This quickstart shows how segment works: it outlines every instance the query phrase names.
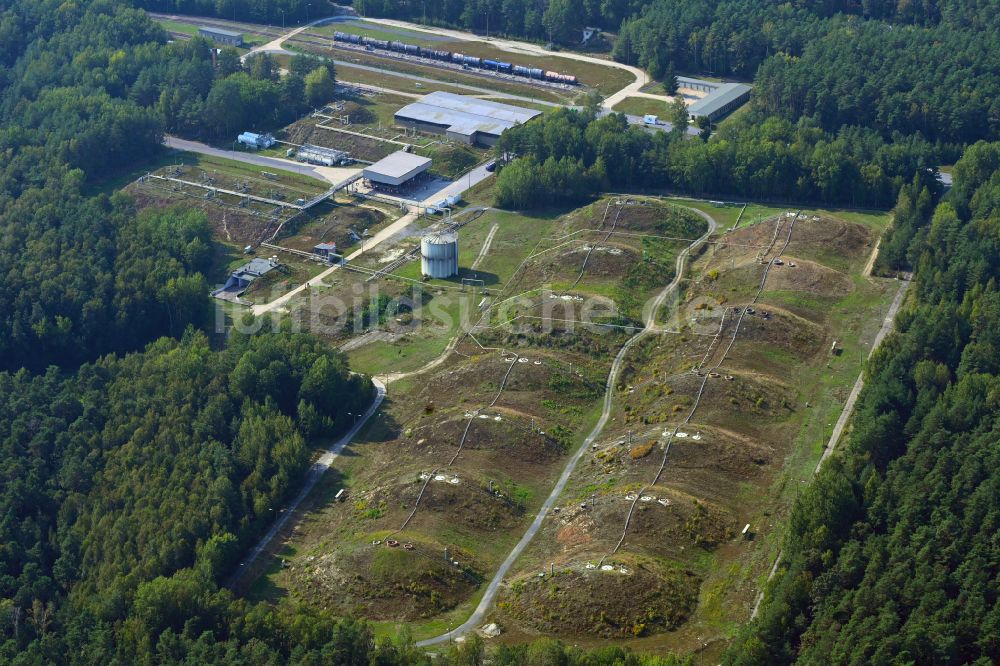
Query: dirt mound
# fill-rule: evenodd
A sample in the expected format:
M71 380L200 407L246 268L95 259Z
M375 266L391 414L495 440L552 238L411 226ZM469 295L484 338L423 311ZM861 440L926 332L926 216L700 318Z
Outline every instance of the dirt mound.
M299 596L319 607L336 607L340 612L374 619L408 621L430 617L453 608L471 596L481 582L481 573L471 554L452 547L448 549L449 558L459 562L459 567L445 560L445 548L441 544L417 541L411 542L400 542L393 548L383 542L376 546L367 541L349 551L343 548L333 553L299 561L292 568L292 584Z
M786 252L782 257L783 265L774 265L768 274L765 290L770 291L788 290L808 293L831 298L841 298L854 291L854 285L849 276L821 264L796 257ZM790 263L796 264L793 268Z
M473 481L464 477L458 472L461 481L457 486L447 482L430 482L420 504L420 509L410 526L419 531L422 520L429 517L430 513L438 514L438 520L443 514L449 524L458 527L464 527L483 532L509 530L517 524L525 509L515 501L493 494Z
M405 446L425 451L431 449L438 451L443 456L457 452L464 436L463 452L487 451L499 453L511 461L544 464L557 459L563 454L564 448L552 435L541 435L537 427L543 424L540 418L533 432L531 428L531 420L521 415L514 415L508 410L501 408L485 409L472 417L471 424L463 412L445 419L410 428Z
M811 358L825 350L826 333L821 326L789 312L758 304L753 315L748 314L743 317L736 342L726 358L726 365L734 367L745 366L755 371L778 373L786 371L786 367ZM730 312L734 325L737 317ZM763 312L768 312L768 317L761 316ZM728 330L726 335L731 337L732 331Z
M603 236L596 234L581 235L573 244L566 248L541 255L528 264L520 277L520 284L525 285L565 284L572 283L578 278L586 260L586 271L580 284L590 281L624 276L632 265L639 259L639 254L626 244L602 240Z
M757 478L774 459L775 452L771 446L743 437L736 433L695 423L680 426L677 431L682 434L671 439L666 466L661 476L661 482L677 485L688 492L705 492L705 488L722 485L717 494L723 497L731 496L736 484ZM595 464L600 463L604 472L613 475L618 481L644 483L653 477L662 462L664 445L668 438L659 428L635 437L633 446L614 444L594 452ZM720 479L726 479L725 483L719 484Z
M581 329L586 333L600 337L612 337L614 332L592 324L604 323L618 314L613 299L596 295L588 295L575 291L550 290L544 289L539 293L520 297L508 307L501 306L496 314L495 322L508 321L517 316L522 317L510 328L531 332L575 332Z
M574 281L583 267L583 262L589 253L590 257L586 261L586 269L584 277L581 282L595 278L605 278L625 275L628 271L629 267L641 258L635 250L621 243L613 242L603 242L598 238L584 244L577 248L562 255L557 259L560 267L559 275L569 274Z
M773 377L762 377L752 373L729 369L724 365L720 370L720 377L710 377L705 387L696 417L700 423L705 423L764 441L773 441L775 423L785 420L792 412L794 401L794 391ZM668 383L676 392L667 399L683 407L676 412L686 417L686 408L692 401L703 378L688 374ZM733 380L727 380L726 376L732 376Z
M700 580L691 572L664 566L650 560L633 556L615 558L611 571L584 568L582 564L556 571L554 576L524 578L515 582L502 595L498 607L508 612L526 625L538 631L563 635L580 635L619 638L649 635L673 629L685 621L695 607Z
M871 232L864 225L822 216L817 222L810 218L797 221L786 254L820 262L832 267L840 269L852 262L867 260L873 241Z
M709 268L720 268L729 266L753 259L759 254L770 248L772 257L776 248L780 248L775 232L776 226L780 224L778 236L783 231L787 233L786 221L782 218L775 217L756 224L727 233L714 248L713 255Z
M644 490L644 497L655 498L648 501L637 501L624 545L633 548L640 546L652 549L656 552L662 552L664 544L678 545L686 543L709 551L732 538L735 534L736 520L728 511L704 500L694 499L684 493L662 485ZM660 500L669 501L667 506L661 505Z
M775 452L770 446L741 437L736 434L716 429L701 429L696 424L683 428L681 432L693 433L701 438L696 440L689 436L685 438L674 438L671 443L666 473L673 469L686 471L705 470L715 475L720 474L733 479L748 480L758 476L762 468L772 462Z

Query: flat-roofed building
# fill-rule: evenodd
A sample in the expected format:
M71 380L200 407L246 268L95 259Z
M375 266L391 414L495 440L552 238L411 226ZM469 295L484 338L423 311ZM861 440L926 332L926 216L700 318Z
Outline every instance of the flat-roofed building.
M381 186L391 188L399 188L409 183L429 169L432 163L431 159L403 151L398 151L363 169L362 177L367 180L375 187Z
M198 32L200 36L208 38L217 43L239 47L243 46L243 37L242 33L210 27L200 27Z
M693 120L703 116L713 120L725 115L738 108L748 101L751 93L751 86L739 83L724 83L719 85L709 94L688 106L689 117Z
M337 251L337 246L335 242L322 242L313 246L313 254L328 260L332 260L335 256Z
M494 145L503 131L515 125L524 123L539 115L540 111L444 92L434 92L400 109L395 115L395 121L401 125L432 133L445 135L452 140L468 144Z

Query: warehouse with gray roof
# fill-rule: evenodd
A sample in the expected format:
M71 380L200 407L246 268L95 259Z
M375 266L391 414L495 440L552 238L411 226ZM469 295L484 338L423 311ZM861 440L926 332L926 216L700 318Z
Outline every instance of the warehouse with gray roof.
M242 33L211 27L199 27L199 36L208 38L218 43L239 47L243 46L243 35Z
M751 86L739 83L723 83L714 88L708 95L696 101L688 106L688 112L691 119L695 120L700 117L707 117L713 121L740 107L750 99Z
M362 177L370 182L373 187L394 188L399 188L409 183L429 169L432 163L431 159L403 151L398 151L363 169Z
M418 101L403 107L395 113L395 119L398 124L426 132L445 135L449 139L463 143L494 146L502 132L517 124L522 124L539 115L540 111L444 92L434 92L423 97Z

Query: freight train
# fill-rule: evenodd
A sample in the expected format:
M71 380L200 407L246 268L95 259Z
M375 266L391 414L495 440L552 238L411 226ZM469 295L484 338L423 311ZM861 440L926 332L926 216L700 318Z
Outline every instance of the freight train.
M359 45L447 62L484 70L500 72L533 79L573 85L578 85L577 77L540 69L521 66L501 61L464 55L460 53L428 48L396 41L384 40L336 31L333 36L334 41Z

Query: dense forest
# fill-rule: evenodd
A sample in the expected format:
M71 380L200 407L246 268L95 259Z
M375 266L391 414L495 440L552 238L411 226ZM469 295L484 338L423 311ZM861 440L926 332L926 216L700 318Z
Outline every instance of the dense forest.
M889 145L874 131L856 128L833 135L805 121L794 124L783 119L749 114L723 126L706 142L685 135L685 111L675 112L673 132L650 133L639 127L629 126L620 114L597 118L592 111L560 110L503 133L496 147L497 155L517 154L523 157L500 169L496 189L496 204L502 207L526 208L553 203L577 203L601 190L671 189L700 194L719 194L784 201L810 201L868 207L889 207L901 187L918 175L918 181L935 193L940 187L934 177L935 147L917 138Z
M205 16L212 16L226 19L276 25L287 23L303 22L330 14L335 5L327 0L135 0L134 6L156 12Z
M0 619L5 636L13 636L0 653L34 646L51 632L65 640L64 623L81 610L103 622L113 623L145 602L143 583L184 569L210 583L231 572L235 556L273 519L273 513L310 461L306 440L335 434L353 421L346 413L365 408L371 397L367 381L349 374L340 355L315 339L299 334L266 334L234 337L223 352L212 351L204 334L190 330L180 340L160 339L141 353L104 357L68 376L53 368L41 375L23 371L0 374L0 517L0 599L10 606ZM19 626L17 609L25 609L31 620Z
M781 568L769 587L761 614L731 652L730 664L846 664L851 663L990 664L1000 661L1000 476L1000 450L997 446L1000 390L1000 143L972 145L955 167L955 187L936 207L918 187L902 191L897 211L905 223L894 232L909 241L905 252L896 252L885 262L885 269L915 267L911 304L897 317L897 330L871 359L851 431L841 455L823 469L793 508Z

